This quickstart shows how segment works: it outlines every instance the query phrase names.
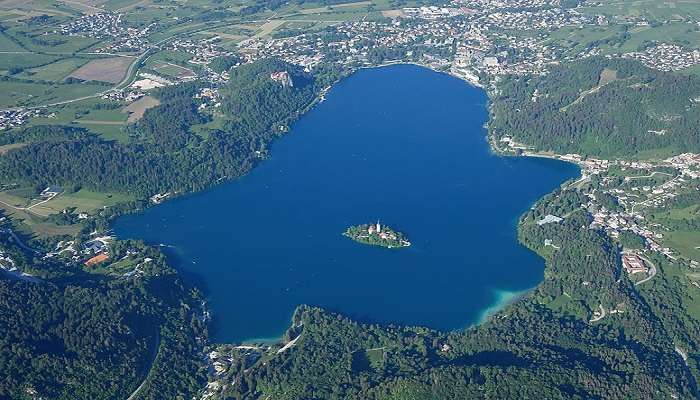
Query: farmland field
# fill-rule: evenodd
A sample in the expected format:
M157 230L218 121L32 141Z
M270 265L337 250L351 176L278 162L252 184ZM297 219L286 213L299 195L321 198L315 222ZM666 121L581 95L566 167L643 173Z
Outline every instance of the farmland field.
M26 70L18 77L34 80L55 81L61 81L69 75L75 70L88 62L88 60L77 58L67 58L69 59L64 59L39 67Z
M20 53L13 53L11 54L2 54L0 57L0 71L6 71L14 68L19 69L23 69L32 68L47 64L56 61L60 57L40 54Z
M112 83L119 83L124 77L129 66L134 60L132 57L114 57L112 58L93 60L72 73L70 76L79 79L90 81L98 81Z
M2 81L0 84L0 90L3 94L0 98L0 107L5 108L21 106L32 106L65 101L81 97L93 95L105 89L105 86L90 84L54 84L50 85L38 83L33 83L9 81Z

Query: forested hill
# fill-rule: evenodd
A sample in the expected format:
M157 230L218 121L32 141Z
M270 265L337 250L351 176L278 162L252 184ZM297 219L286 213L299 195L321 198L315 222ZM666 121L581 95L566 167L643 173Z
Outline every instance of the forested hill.
M269 59L239 67L232 74L231 82L220 89L223 115L216 115L223 121L218 128L208 128L204 124L211 120L213 114L197 111L203 100L194 98L204 86L198 82L163 88L155 95L162 101L160 105L147 111L142 119L129 128L130 141L126 143L106 141L79 129L63 127L31 127L8 136L6 141L30 144L9 152L0 159L0 175L5 183L12 182L40 187L49 185L80 186L98 191L127 191L143 198L161 192L188 192L201 189L221 180L235 178L248 172L265 153L266 148L300 112L314 101L318 88L313 78L296 67L275 59ZM270 79L273 72L286 72L292 84L288 85Z
M492 116L489 127L497 139L506 136L513 137L516 141L541 151L553 151L560 154L575 153L606 158L621 157L636 158L663 157L684 152L700 152L700 144L700 78L650 69L635 61L595 57L561 65L545 76L525 77L506 77L498 86L498 90L492 101Z
M141 263L140 273L121 277L87 273L78 267L36 258L25 252L4 233L0 237L0 254L4 268L10 263L22 271L31 271L37 277L21 278L0 269L0 399L125 399L143 382L141 398L191 398L204 383L201 356L201 344L195 339L206 340L206 327L202 322L201 298L183 285L175 271L167 266L164 258L158 251L138 243L123 242L112 247L112 257Z

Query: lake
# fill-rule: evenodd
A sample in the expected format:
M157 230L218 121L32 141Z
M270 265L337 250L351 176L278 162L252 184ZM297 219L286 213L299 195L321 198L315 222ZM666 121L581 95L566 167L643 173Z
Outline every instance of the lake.
M364 321L421 325L444 330L468 327L521 291L534 287L543 279L544 261L516 241L516 219L538 199L580 173L577 166L545 158L503 157L492 154L486 141L487 97L483 91L453 77L408 64L360 71L336 85L322 102L293 125L291 131L272 146L271 157L245 177L193 195L182 197L117 220L113 226L119 238L141 238L151 244L164 244L170 260L184 275L206 291L213 317L213 339L221 343L279 338L288 326L295 306L302 304L318 305ZM359 244L341 235L348 226L378 221L406 234L413 246L402 249L387 249Z

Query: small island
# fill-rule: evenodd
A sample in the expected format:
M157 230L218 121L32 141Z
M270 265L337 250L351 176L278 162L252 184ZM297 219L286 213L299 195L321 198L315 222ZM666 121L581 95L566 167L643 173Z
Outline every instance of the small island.
M360 243L371 245L380 246L388 248L398 248L411 246L411 244L402 233L393 230L387 226L383 226L378 222L375 224L365 224L349 227L343 235L348 237Z

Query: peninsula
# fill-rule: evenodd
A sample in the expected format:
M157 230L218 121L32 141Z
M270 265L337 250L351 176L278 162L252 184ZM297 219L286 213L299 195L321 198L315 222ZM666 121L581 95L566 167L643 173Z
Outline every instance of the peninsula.
M360 243L371 245L380 246L388 248L399 248L411 246L410 240L409 242L402 233L393 230L387 226L383 226L378 222L375 224L364 224L350 227L345 231L344 235Z

